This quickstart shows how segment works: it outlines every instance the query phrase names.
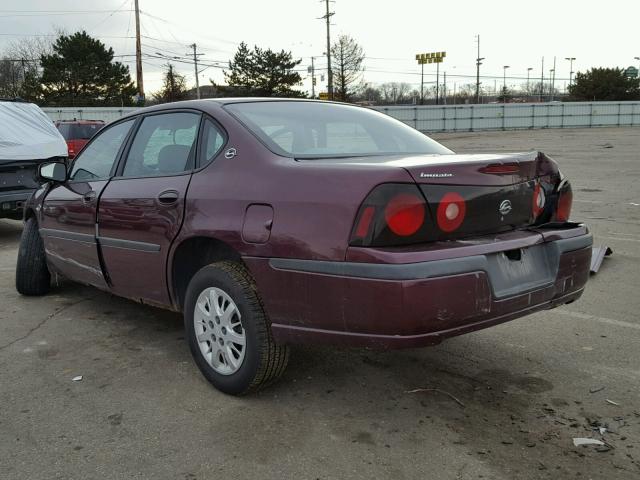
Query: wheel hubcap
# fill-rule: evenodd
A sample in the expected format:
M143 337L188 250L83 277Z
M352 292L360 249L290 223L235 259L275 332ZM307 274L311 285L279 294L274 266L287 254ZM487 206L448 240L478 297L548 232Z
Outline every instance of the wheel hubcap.
M246 348L246 336L241 321L241 317L238 307L230 296L224 291L215 287L210 287L201 292L197 300L194 312L194 326L196 337L202 356L215 371L223 375L229 375L235 373L241 366L244 359Z

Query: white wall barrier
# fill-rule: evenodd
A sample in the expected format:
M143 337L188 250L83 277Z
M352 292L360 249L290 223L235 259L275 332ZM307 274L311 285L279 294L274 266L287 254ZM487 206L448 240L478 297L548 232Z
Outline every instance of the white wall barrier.
M386 106L374 108L391 116L423 132L449 132L522 129L640 126L640 102L628 101L626 102L554 102L550 103L457 105L433 106ZM137 109L135 107L64 107L47 107L42 109L54 120L89 119L111 122Z

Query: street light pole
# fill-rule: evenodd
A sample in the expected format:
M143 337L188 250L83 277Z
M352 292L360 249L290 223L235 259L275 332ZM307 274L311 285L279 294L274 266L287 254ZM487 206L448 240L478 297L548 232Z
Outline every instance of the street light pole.
M554 95L555 80L556 74L555 76L556 68L556 58L554 55L554 60L553 67L551 70L551 75L552 73L551 79L550 100L551 101L553 101Z
M539 102L542 102L544 93L544 56L542 57L541 72L541 78L539 96Z
M527 98L529 97L530 91L530 73L533 69L532 67L528 67L527 70Z
M507 92L506 85L506 70L511 67L507 65L506 65L504 66L503 67L503 93L502 91L503 97L503 103L506 103L506 90Z
M421 65L421 90L420 105L423 105L424 103L424 62L422 62Z
M570 88L572 84L573 70L573 62L577 59L574 57L566 57L565 60L568 60L570 63L570 73L569 82L569 86Z

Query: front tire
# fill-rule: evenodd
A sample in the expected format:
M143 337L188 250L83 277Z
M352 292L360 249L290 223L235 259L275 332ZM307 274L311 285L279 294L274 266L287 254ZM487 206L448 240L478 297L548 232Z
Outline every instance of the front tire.
M44 295L49 292L50 288L51 277L46 262L46 256L43 242L38 230L38 225L35 218L30 218L25 222L20 243L16 268L16 289L20 294L30 296L37 296Z
M253 280L244 266L235 262L223 261L206 266L197 272L190 282L185 296L184 320L189 346L195 362L207 380L225 394L242 395L261 389L281 376L288 362L289 350L287 346L275 344L270 329L270 324Z

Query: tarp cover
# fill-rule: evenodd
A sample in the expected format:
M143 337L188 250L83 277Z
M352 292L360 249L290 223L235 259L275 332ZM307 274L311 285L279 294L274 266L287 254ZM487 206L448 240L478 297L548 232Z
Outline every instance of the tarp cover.
M0 162L27 160L42 160L54 157L66 157L68 153L66 142L50 119L37 105L28 103L0 101Z

